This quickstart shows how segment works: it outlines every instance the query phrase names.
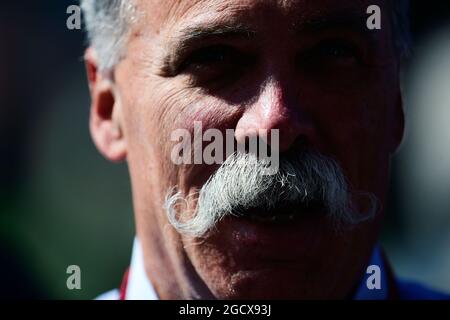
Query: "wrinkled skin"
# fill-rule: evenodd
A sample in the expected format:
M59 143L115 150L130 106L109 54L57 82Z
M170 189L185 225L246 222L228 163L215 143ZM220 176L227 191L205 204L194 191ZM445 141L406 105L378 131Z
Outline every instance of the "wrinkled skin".
M92 49L88 49L86 57L92 100L90 125L93 138L100 152L111 161L127 161L131 178L137 233L143 247L146 272L161 299L192 298L284 298L297 299L350 297L364 271L379 232L383 211L374 219L338 234L324 217L309 218L288 226L261 226L236 218L223 220L215 231L203 239L187 239L169 226L163 204L168 188L178 186L185 194L194 193L216 169L205 165L176 166L170 160L172 130L180 128L192 130L194 121L201 121L204 128L239 129L243 132L259 129L280 129L280 151L287 151L298 141L336 160L342 167L351 186L356 190L372 192L384 205L389 173L389 159L402 140L403 118L399 81L399 64L393 44L388 1L226 0L136 1L138 17L131 29L125 54L112 73L113 81L97 69L98 62ZM370 31L365 28L366 8L377 3L382 9L382 30ZM186 37L194 29L222 30L206 37Z

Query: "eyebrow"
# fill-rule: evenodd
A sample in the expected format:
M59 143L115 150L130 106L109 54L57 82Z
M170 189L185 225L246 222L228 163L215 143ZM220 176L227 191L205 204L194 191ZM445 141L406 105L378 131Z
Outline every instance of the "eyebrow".
M219 24L214 24L209 24L187 27L177 32L176 35L170 38L163 51L164 53L161 65L161 72L169 74L173 74L175 71L172 63L187 50L201 43L215 39L228 40L251 40L257 37L258 32L247 25L237 23ZM329 30L351 30L361 34L368 35L370 30L366 26L364 16L360 16L348 13L344 13L310 19L297 23L292 26L294 33L299 37L309 34L319 33Z
M237 25L229 25L226 24L222 25L215 25L203 26L189 27L181 31L177 37L177 41L179 42L179 46L184 47L182 46L187 45L194 41L202 41L217 37L224 38L239 38L245 40L250 40L256 36L256 32L249 27L248 26L236 24Z
M249 27L241 24L219 24L215 25L211 24L212 25L201 25L192 27L188 27L177 32L176 36L172 37L165 46L164 50L165 54L162 60L161 70L166 73L173 74L173 60L195 45L201 43L215 39L227 40L250 40L256 38L257 32Z
M188 27L180 31L177 36L172 39L172 44L176 44L176 47L183 48L187 47L194 42L198 42L205 41L212 38L231 39L239 38L245 40L253 39L257 36L257 32L248 26L241 24L211 24L211 25ZM329 16L314 18L300 23L296 23L293 27L296 34L313 33L327 30L340 29L352 29L366 33L369 31L365 24L366 17L344 13Z
M310 19L304 22L294 25L294 30L297 35L301 35L307 33L317 33L329 30L337 30L346 29L356 31L362 34L367 34L372 30L369 30L365 24L367 17L351 14L345 13L343 14L337 14L329 16L321 17Z

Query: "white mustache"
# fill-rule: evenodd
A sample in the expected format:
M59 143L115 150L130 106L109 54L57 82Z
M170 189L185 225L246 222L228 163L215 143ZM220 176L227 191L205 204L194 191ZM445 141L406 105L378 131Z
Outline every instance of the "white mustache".
M167 194L165 205L169 222L180 234L192 237L203 237L223 218L230 215L240 215L248 209L255 208L274 209L281 205L294 206L306 205L312 202L319 202L329 216L337 226L348 225L354 225L371 218L375 215L377 209L375 196L368 194L362 194L368 197L370 204L369 208L365 213L359 212L352 200L352 195L348 188L347 182L340 166L333 160L314 152L304 151L300 153L280 158L280 164L279 171L274 175L265 175L268 164L265 159L258 159L256 155L249 153L244 154L240 153L231 155L209 179L197 193L186 197L176 188L172 188ZM192 209L192 201L197 201L196 209Z

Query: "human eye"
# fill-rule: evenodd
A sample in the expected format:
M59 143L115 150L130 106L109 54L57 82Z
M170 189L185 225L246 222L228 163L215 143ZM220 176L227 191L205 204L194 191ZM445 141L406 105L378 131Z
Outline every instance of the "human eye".
M328 39L322 41L310 48L304 51L300 56L300 63L309 69L313 69L332 72L338 69L352 68L357 67L362 64L360 49L359 51L358 46L350 41L341 39Z
M238 79L250 64L251 60L249 56L230 46L222 45L215 45L198 49L188 54L179 67L179 73L189 75L192 81L196 85L203 85L208 83L212 84L216 82L230 81L234 81Z

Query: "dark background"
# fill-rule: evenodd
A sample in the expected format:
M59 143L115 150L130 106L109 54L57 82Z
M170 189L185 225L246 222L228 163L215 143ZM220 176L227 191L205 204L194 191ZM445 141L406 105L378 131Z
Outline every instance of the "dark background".
M103 292L119 286L122 275L129 262L134 232L134 226L129 183L126 166L110 164L99 155L91 142L88 129L89 98L82 57L85 45L84 34L79 30L70 31L66 27L66 8L77 1L4 1L0 6L0 278L0 298L91 299ZM423 102L420 97L437 96L434 91L446 85L450 91L450 51L445 51L450 45L450 2L429 0L425 1L413 1L412 26L416 47L405 77L406 105L409 121L408 132L403 146L393 164L393 174L388 216L383 234L383 243L396 271L401 275L425 282L450 293L450 185L445 175L450 169L450 131L433 125L435 119L450 118L450 96L444 94L437 102L431 98ZM73 264L80 265L82 272L82 289L70 291L66 287L66 267ZM438 65L435 79L432 62ZM432 174L438 166L443 173ZM437 145L430 150L428 141ZM422 83L426 77L428 86Z

